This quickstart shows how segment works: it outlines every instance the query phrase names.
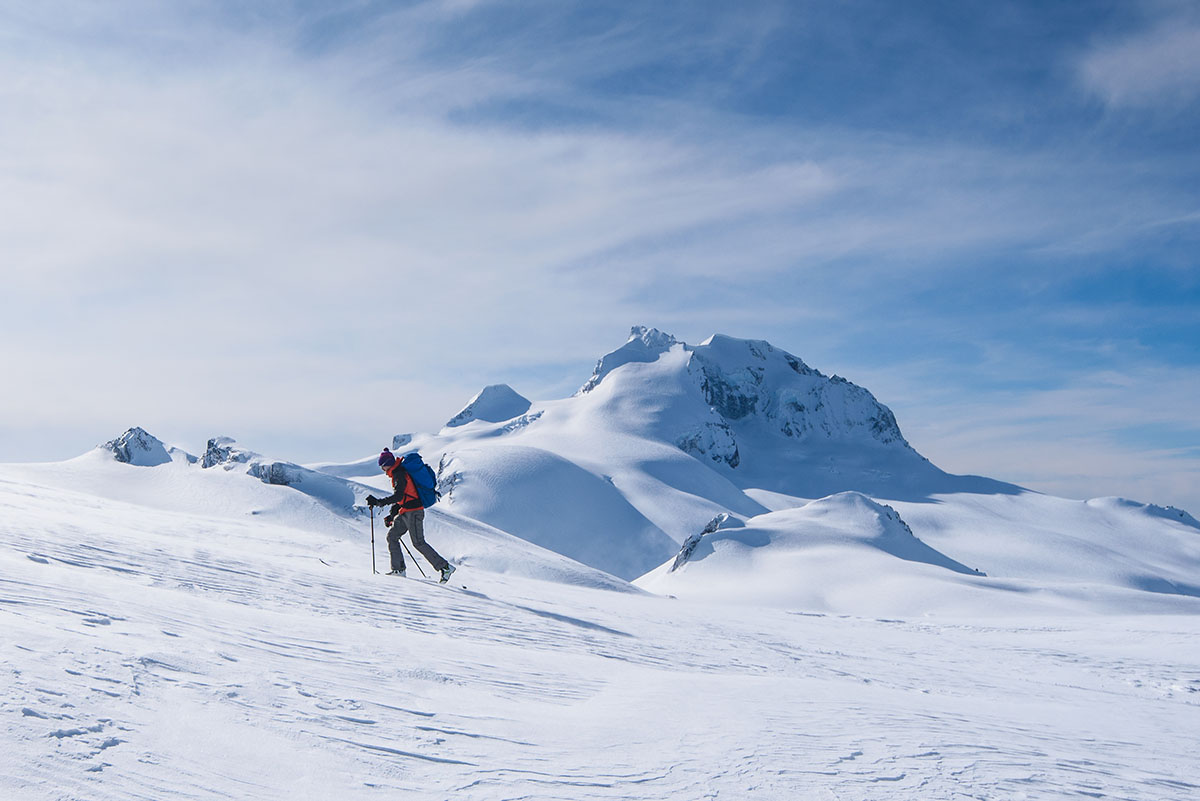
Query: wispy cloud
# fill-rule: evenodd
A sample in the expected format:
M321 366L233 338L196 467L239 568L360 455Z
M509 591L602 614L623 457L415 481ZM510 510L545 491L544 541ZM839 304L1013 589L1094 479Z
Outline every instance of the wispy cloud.
M1158 362L1147 354L1130 360L1128 348L1121 351L1121 369L1071 369L1051 352L1039 354L1006 343L985 343L972 370L946 357L888 367L864 368L859 375L896 412L902 428L915 447L941 467L955 473L987 474L1052 494L1081 499L1114 494L1146 502L1177 505L1194 512L1200 500L1195 492L1200 474L1200 425L1195 416L1195 398L1200 397L1200 373L1192 366L1175 366ZM988 392L979 391L978 384L994 385Z
M1200 95L1200 15L1182 5L1147 29L1124 37L1107 39L1094 45L1082 58L1079 64L1079 74L1084 86L1112 107L1130 107L1177 106L1194 102Z

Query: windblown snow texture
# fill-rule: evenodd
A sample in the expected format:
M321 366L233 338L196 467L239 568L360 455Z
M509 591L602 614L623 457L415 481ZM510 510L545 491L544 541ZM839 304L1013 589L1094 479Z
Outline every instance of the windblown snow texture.
M285 485L265 483L240 467L203 467L180 458L151 467L119 462L104 448L52 465L0 465L0 672L0 797L33 801L146 798L281 801L305 798L497 801L501 799L816 798L881 801L908 799L1113 797L1138 801L1189 801L1196 796L1200 643L1200 598L1130 591L1108 610L1083 586L1070 616L1055 616L1036 592L1018 594L1020 607L972 607L961 594L943 594L937 614L828 615L804 606L771 607L658 598L480 523L435 508L426 534L460 569L472 589L371 575L367 523ZM744 527L716 521L677 577L703 576L723 553L754 561L778 539L779 551L866 573L842 598L826 594L831 606L885 608L944 590L933 575L967 576L905 529L888 505L849 493L776 513ZM1181 525L1139 505L1108 501L1088 506L1104 521L1114 505L1150 526ZM896 593L893 561L925 570ZM1136 617L1146 596L1177 615ZM754 572L737 578L742 589L776 578Z

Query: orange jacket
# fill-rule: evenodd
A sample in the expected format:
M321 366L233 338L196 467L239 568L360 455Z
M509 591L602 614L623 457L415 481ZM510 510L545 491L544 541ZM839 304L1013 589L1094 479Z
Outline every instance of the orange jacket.
M412 478L400 465L398 460L387 472L395 491L391 496L380 500L380 504L397 504L402 511L410 511L424 508ZM397 510L392 510L393 514Z

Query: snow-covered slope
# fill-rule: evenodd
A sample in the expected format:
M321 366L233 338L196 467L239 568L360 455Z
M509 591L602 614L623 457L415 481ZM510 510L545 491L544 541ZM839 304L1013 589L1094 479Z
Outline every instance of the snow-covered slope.
M144 466L120 461L106 444L66 462L0 466L0 479L13 487L28 487L58 500L51 501L42 526L65 526L72 530L87 531L90 511L115 501L129 519L148 516L158 521L169 520L174 535L191 544L200 535L196 529L216 525L261 524L275 536L300 537L296 546L316 561L351 545L361 565L371 565L370 517L363 498L379 488L376 469L376 485L348 481L285 462L269 459L240 447L228 437L210 439L204 458L198 459L172 448L177 457L166 463ZM462 516L442 507L427 512L426 535L440 553L457 564L492 572L620 591L636 591L624 581L483 523ZM382 571L387 565L386 529L376 513L377 563Z
M247 474L178 464L138 467L95 455L65 465L0 467L0 798L26 801L1129 798L1132 801L1190 801L1198 791L1195 743L1200 738L1200 616L881 620L677 600L492 572L493 558L537 562L532 544L523 555L504 536L464 521L460 547L451 519L436 516L430 539L464 564L454 585L370 575L366 536L281 523L280 498L304 507L302 493ZM939 557L915 544L883 507L858 495L780 514L762 534L787 540L790 513L821 527L820 539L867 556L939 570ZM251 505L239 514L233 502L207 512L197 507L238 489ZM103 497L121 492L154 505Z
M483 477L461 479L471 491L467 494L462 485L449 486L447 508L488 522L507 531L519 531L524 539L615 575L638 576L655 565L641 556L673 549L675 543L636 510L610 482L545 449L507 445L481 449L462 449L448 456L443 463L443 474ZM580 537L578 530L563 523L575 520L584 521L593 535ZM486 479L491 476L503 477L494 484Z
M870 615L971 615L1118 612L1200 612L1200 588L1190 582L1200 573L1200 533L1183 522L1150 522L1144 507L1121 504L1115 516L1104 511L1106 504L1073 502L1042 496L1003 496L1010 510L983 507L970 515L971 503L955 498L938 505L896 504L924 523L927 539L918 538L897 509L852 491L693 536L677 556L634 582L653 592L685 598ZM1071 536L1062 532L1089 519L1096 528Z

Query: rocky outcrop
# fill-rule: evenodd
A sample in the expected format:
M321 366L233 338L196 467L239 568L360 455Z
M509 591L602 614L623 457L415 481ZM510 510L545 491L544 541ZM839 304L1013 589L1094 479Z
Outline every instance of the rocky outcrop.
M806 365L799 359L764 342L715 336L703 344L693 348L689 368L707 404L726 421L733 423L752 420L763 423L776 432L793 439L819 438L867 437L881 444L898 444L908 446L891 411L881 404L866 390L838 376L827 377Z
M118 462L138 466L157 466L171 461L171 456L163 443L140 427L132 427L118 437L99 446L111 452Z
M676 445L682 450L699 458L726 464L735 469L741 461L736 440L730 427L726 422L718 418L682 433L676 440Z
M202 468L209 468L222 465L227 469L238 464L245 464L262 457L259 454L239 447L234 439L222 435L208 440L204 454L201 459Z
M243 467L247 473L267 484L292 486L303 480L303 474L312 472L295 464L265 459L261 454L242 448L230 437L214 437L208 441L201 463L202 468L222 467L225 471Z
M739 527L743 525L742 521L732 518L728 513L721 513L712 519L701 531L689 536L682 546L668 572L674 572L687 563L704 537L725 528Z

